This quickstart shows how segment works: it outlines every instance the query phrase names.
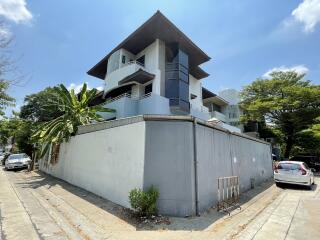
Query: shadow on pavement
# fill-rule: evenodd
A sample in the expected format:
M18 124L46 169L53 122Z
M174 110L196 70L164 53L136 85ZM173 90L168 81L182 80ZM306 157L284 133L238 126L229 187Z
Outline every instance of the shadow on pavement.
M157 230L163 229L170 230L197 231L201 231L207 228L219 219L228 215L228 213L222 212L217 212L216 208L214 207L203 213L198 217L179 218L175 217L169 217L170 224L155 224L149 221L143 222L133 217L131 211L119 205L73 185L52 176L39 171L32 173L25 171L27 182L20 182L16 184L23 188L31 188L36 189L43 186L49 190L54 186L58 186L72 194L94 205L102 210L107 212L125 221L129 224L133 226L138 230ZM270 180L252 189L241 194L241 198L240 201L241 205L247 202L259 194L273 186L273 180ZM240 210L236 210L233 216L241 212Z
M312 185L311 189L307 186L302 185L292 184L281 183L281 184L277 186L282 189L298 190L302 191L300 190L307 191L316 191L318 187L318 185L316 184Z

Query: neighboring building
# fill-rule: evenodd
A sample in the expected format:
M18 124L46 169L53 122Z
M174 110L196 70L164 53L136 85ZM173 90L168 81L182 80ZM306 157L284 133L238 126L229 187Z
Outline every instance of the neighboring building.
M106 101L105 106L116 110L116 113L110 113L103 115L107 119L115 119L144 114L185 115L191 115L204 120L210 119L210 115L208 109L203 105L202 96L202 80L210 75L200 68L199 65L209 61L210 57L197 46L183 33L161 13L158 11L148 20L108 54L87 73L90 75L99 78L105 82L104 92L100 95L103 99L100 101Z
M241 129L236 125L230 125L229 121L229 117L226 113L228 108L229 108L229 102L217 95L204 88L202 90L203 102L204 106L208 108L210 114L210 118L207 122L218 125L229 130L229 131L241 133Z
M219 92L219 96L224 99L229 103L227 107L224 109L224 113L227 117L228 121L226 122L231 125L240 128L242 132L244 129L243 124L241 124L240 119L242 113L241 109L239 105L240 99L239 93L237 90L233 89L226 89L224 90Z

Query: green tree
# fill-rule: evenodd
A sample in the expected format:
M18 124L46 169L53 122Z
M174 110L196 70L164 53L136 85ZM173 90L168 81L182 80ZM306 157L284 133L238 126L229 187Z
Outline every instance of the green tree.
M31 121L36 122L46 122L54 119L62 115L63 113L55 102L56 98L56 94L54 88L49 87L37 93L25 96L24 103L20 110L20 118Z
M68 141L70 137L75 135L80 125L84 125L104 120L99 114L99 112L113 112L114 110L105 108L100 105L90 106L90 103L97 93L97 89L87 90L87 85L84 84L80 93L76 95L73 89L69 92L63 84L53 88L56 98L53 104L59 107L59 111L64 113L62 115L41 125L32 137L34 139L43 145L41 155L45 154L51 144L58 145L64 141ZM47 108L51 109L52 105L43 106L45 111Z
M284 157L289 158L292 147L296 144L296 138L299 133L314 124L316 118L320 116L320 86L312 85L310 81L304 80L304 75L298 74L295 72L273 72L271 75L272 79L264 79L258 78L251 84L245 87L241 94L242 99L241 106L244 110L243 121L257 121L266 122L280 132L284 136L285 146Z
M8 143L9 138L11 138L15 146L14 151L27 153L30 157L32 154L33 148L33 144L31 138L34 126L33 122L23 120L14 115L13 117L8 119L4 119L0 121L0 144L4 146Z
M10 37L7 33L6 28L2 22L0 22L0 115L4 116L4 109L9 106L14 106L15 100L15 99L10 96L9 96L7 92L9 87L10 87L11 81L7 80L6 78L6 74L10 71L12 70L12 62L8 56L8 50L11 42L11 38Z

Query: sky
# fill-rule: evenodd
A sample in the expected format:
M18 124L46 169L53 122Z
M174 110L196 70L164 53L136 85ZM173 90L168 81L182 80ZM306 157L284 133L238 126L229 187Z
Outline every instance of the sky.
M185 1L179 0L122 0L118 1L78 0L57 0L53 1L25 0L0 0L0 20L6 23L6 27L0 30L13 37L13 44L10 50L17 69L10 76L19 79L19 83L10 88L9 92L17 101L16 111L23 104L23 100L26 95L37 92L48 86L52 86L62 83L71 88L78 88L83 82L87 82L90 87L98 87L104 85L102 80L90 76L85 73L117 45L155 13L158 9L168 18L197 45L210 56L212 60L200 66L211 75L203 81L203 85L212 91L217 92L227 88L241 89L259 77L267 78L269 73L275 70L287 71L292 70L306 74L306 79L310 80L315 84L320 84L320 0L240 0L230 0L226 1L210 0ZM7 109L8 114L12 109Z

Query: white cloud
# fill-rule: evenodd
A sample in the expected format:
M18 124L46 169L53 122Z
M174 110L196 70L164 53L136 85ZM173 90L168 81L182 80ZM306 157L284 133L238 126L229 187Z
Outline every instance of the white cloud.
M0 34L1 38L8 39L6 38L10 38L12 33L11 32L6 26L2 25L0 25Z
M290 67L282 66L273 68L269 70L265 73L263 75L264 78L268 78L272 77L269 75L273 72L281 71L283 72L294 71L299 74L306 74L309 70L308 68L303 65L297 65Z
M105 88L102 86L98 86L100 87L97 87L95 88L99 91L101 91Z
M299 22L303 23L305 32L313 32L317 24L320 23L320 0L304 0L303 2L299 4L297 8L292 11L292 15L295 20Z
M26 0L0 0L0 15L3 16L8 19L17 23L25 23L30 21L33 17L30 11L28 10L26 4L27 6Z
M70 91L72 89L74 89L75 93L79 93L81 91L83 84L84 83L78 84L72 83L66 88ZM103 90L103 86L100 86L98 87L95 88L100 91ZM86 81L88 91L89 90L93 88L89 86L87 82Z

